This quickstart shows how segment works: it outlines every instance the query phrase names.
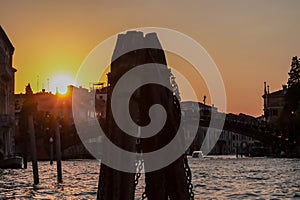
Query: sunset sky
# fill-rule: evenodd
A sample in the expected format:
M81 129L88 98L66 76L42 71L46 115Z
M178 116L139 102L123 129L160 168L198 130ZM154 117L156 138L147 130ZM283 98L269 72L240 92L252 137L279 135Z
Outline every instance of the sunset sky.
M37 76L39 76L40 88L48 88L47 78L51 89L61 77L71 83L84 59L95 46L112 35L138 27L162 27L177 30L193 38L205 48L218 66L224 81L227 97L227 112L242 113L258 116L262 114L262 103L263 82L267 80L271 91L280 89L282 84L286 84L292 56L300 56L300 0L278 0L266 1L256 0L242 1L238 0L214 1L175 1L171 0L161 1L144 1L140 0L113 2L104 2L97 0L50 1L50 0L37 1L0 0L0 23L15 47L13 66L18 70L16 74L16 93L23 92L26 84L31 83L33 90L37 90ZM209 96L200 80L198 94ZM188 95L182 97L184 101L189 99Z

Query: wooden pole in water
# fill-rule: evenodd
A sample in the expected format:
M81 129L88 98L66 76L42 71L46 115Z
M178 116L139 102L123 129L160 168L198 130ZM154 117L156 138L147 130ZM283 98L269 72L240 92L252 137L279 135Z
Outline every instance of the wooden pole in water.
M113 56L111 66L111 74L109 80L110 85L107 96L107 107L106 112L107 126L106 133L110 140L120 148L132 152L151 152L167 145L175 136L180 126L180 112L179 99L174 97L174 91L168 90L153 84L140 88L131 95L132 100L130 112L132 120L137 123L148 124L149 109L154 104L159 104L163 105L167 113L167 119L165 124L158 134L150 138L140 140L141 131L138 127L138 133L136 138L127 136L126 132L120 129L117 123L113 118L111 106L122 105L117 103L126 101L126 94L132 94L128 91L123 90L122 93L116 94L116 105L111 105L111 95L118 81L126 73L135 67L144 64L155 63L147 68L152 71L140 75L135 79L142 80L157 76L171 87L175 88L174 83L170 84L172 75L167 67L166 58L156 33L150 33L144 36L143 32L136 32L132 31L123 35L119 35ZM178 200L182 200L193 199L193 195L191 181L191 175L189 171L188 164L183 155L175 161L162 169L145 173L146 195L149 200L165 199ZM101 163L97 200L118 200L120 199L135 200L135 185L138 181L138 175L135 179L135 174L119 171ZM116 159L116 163L125 164L134 168L134 160L129 160L120 156L111 158ZM139 46L140 48L122 55L120 52L125 52L129 49ZM143 44L153 44L152 48L141 48ZM165 70L156 67L156 63L165 65ZM183 137L175 141L179 145L183 145ZM105 148L104 157L110 150L109 148ZM146 170L149 163L146 159L145 166ZM127 127L135 127L130 122ZM154 115L158 118L158 112ZM129 80L129 85L133 84Z
M36 147L35 136L35 135L33 119L32 115L29 115L28 118L29 135L30 139L31 153L32 166L33 170L34 183L35 185L39 184L38 163L37 165Z
M60 132L59 128L60 130L59 124L57 121L56 123L55 135L56 151L57 167L57 179L58 183L62 183L62 175L61 158L61 147L60 136Z
M28 150L28 137L26 137L27 135L24 137L23 156L22 154L23 158L23 165L24 169L27 169L27 164Z
M50 165L54 164L53 163L53 139L51 136L49 140L50 144Z

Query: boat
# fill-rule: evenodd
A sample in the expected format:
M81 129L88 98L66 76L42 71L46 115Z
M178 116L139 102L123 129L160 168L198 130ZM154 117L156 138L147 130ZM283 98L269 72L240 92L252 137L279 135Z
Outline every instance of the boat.
M203 158L204 156L204 155L202 151L193 151L192 156L192 158Z
M9 168L18 169L22 168L22 158L18 156L16 156L14 157L9 158L2 160L0 160L0 168L4 169Z

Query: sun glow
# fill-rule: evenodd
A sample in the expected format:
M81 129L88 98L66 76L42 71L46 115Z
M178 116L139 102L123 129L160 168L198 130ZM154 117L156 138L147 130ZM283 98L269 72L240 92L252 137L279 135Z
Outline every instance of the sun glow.
M60 74L53 76L50 80L50 91L55 94L55 93L64 94L67 92L67 86L70 85L74 85L74 80L71 76L64 74Z

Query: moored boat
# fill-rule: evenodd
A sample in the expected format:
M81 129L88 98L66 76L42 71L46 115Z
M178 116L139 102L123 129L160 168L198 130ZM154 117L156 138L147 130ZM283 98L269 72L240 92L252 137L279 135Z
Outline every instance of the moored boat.
M204 155L202 151L193 151L192 156L192 158L203 158L204 156Z

